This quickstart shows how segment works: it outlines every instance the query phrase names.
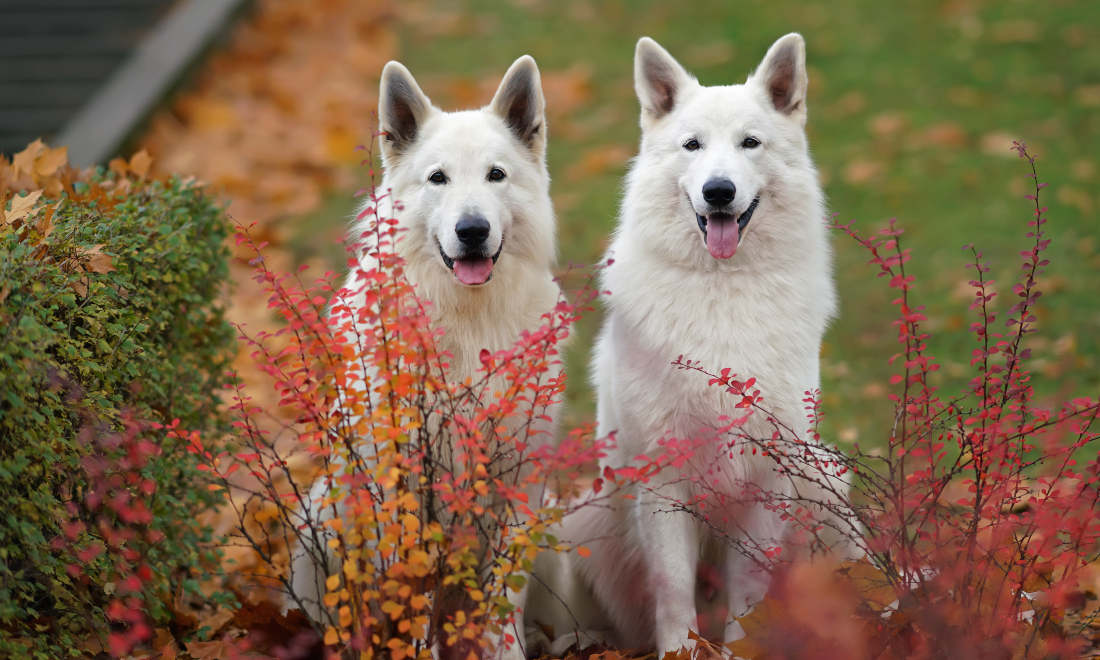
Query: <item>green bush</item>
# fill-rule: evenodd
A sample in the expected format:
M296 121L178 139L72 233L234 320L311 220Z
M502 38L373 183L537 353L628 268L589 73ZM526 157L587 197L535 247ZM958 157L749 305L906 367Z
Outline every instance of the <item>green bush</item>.
M104 459L97 436L121 430L125 420L165 423L178 417L186 428L210 432L223 423L215 393L234 350L235 332L225 320L219 301L228 280L228 220L217 200L175 178L166 182L129 179L114 172L79 173L62 167L48 180L29 170L20 186L19 156L11 168L0 159L0 169L14 174L14 183L0 175L0 209L13 209L28 198L9 197L7 187L45 187L33 217L0 222L0 657L60 657L73 654L91 636L103 641L111 623L106 608L117 588L117 576L103 517L88 509L91 458ZM157 485L141 504L150 511L153 544L136 535L123 546L138 553L151 571L141 580L142 607L155 621L167 618L169 594L197 590L201 567L210 564L210 532L197 524L197 514L211 505L216 494L195 486L195 458L180 443L145 425L143 434L159 446L153 458L134 471Z

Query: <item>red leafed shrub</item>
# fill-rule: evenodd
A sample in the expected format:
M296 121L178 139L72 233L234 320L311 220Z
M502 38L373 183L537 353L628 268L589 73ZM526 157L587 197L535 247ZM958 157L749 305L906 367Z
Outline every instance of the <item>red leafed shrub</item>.
M107 637L107 647L114 656L128 654L137 645L152 637L152 629L147 614L151 604L146 602L145 586L153 580L153 571L140 549L154 546L164 540L164 533L150 528L153 518L149 505L158 485L146 475L150 461L160 454L160 446L148 437L149 425L143 425L127 414L123 420L122 431L114 431L105 425L101 428L85 427L82 431L86 443L95 448L94 453L83 461L88 480L84 500L71 501L67 507L73 518L65 527L65 540L58 536L54 545L71 553L73 560L67 568L72 578L88 582L84 569L91 559L103 554L109 558L108 569L113 587L105 610L108 620L114 622L114 628ZM86 526L84 520L92 521L96 542L82 547L75 543Z
M840 538L866 555L860 561L820 555L807 564L762 547L774 577L766 599L741 621L747 637L726 647L744 658L1012 658L1076 657L1082 650L1081 625L1068 623L1067 612L1081 606L1079 576L1100 554L1100 462L1097 451L1099 403L1091 398L1075 398L1050 411L1036 404L1028 363L1027 335L1036 332L1037 277L1046 265L1045 209L1038 200L1046 184L1035 181L1027 250L1022 251L1022 275L1012 289L1016 300L1003 317L991 310L990 267L972 245L974 301L969 308L977 317L970 327L976 343L971 362L976 374L964 391L946 398L928 377L940 367L927 349L924 309L913 298L914 277L905 271L912 254L902 245L903 231L893 223L872 237L861 237L851 224L835 226L859 242L896 295L899 352L891 358L895 423L883 440L883 452L846 452L809 446L804 439L816 435L820 407L817 393L807 393L809 432L776 423L772 438L752 438L739 432L743 418L727 428L730 450L760 452L774 460L774 470L812 488L798 496L762 491L747 483L742 494L778 511L808 538L835 545ZM755 415L769 415L752 379L741 381L727 369L716 375L681 357L673 364L702 372ZM705 502L672 503L705 519ZM1019 142L1016 151L1032 165L1028 177L1035 179L1034 159Z

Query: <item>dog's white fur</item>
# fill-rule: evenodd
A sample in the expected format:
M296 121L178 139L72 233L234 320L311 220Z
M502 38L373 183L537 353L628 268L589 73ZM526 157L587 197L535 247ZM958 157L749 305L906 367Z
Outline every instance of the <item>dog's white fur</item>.
M429 302L428 312L433 326L446 330L437 347L451 354L446 377L453 383L478 379L479 354L484 348L492 352L512 348L522 331L535 331L559 300L560 292L551 272L556 255L555 225L546 166L546 124L539 71L532 57L523 56L509 68L491 104L479 110L446 113L432 105L403 64L389 61L382 74L379 113L381 130L385 132L381 145L385 170L381 189L395 204L394 215L403 234L397 246L408 280L417 287L417 296ZM454 259L465 249L455 233L460 217L473 214L489 222L488 253L500 251L489 281L475 287L460 283L441 255L441 249ZM322 604L325 577L314 558L301 551L292 560L291 582L295 594L317 620L329 616ZM322 479L309 496L314 510L332 488ZM523 658L523 648L517 643L499 657ZM509 593L512 603L522 608L523 594ZM355 272L348 275L346 289L356 290ZM502 180L490 180L492 169L504 171ZM365 305L364 293L360 292L351 307ZM430 181L436 172L444 174L444 183ZM534 440L550 441L553 433L545 433ZM335 573L339 567L329 558L329 573ZM329 507L320 519L333 515ZM449 448L432 448L449 454ZM509 466L493 466L503 472Z
M602 283L609 294L605 324L595 350L593 379L598 391L598 435L615 434L616 445L600 466L624 467L640 455L660 455L662 438L712 438L684 468L668 468L645 487L634 485L627 493L637 499L615 498L613 507L585 510L566 519L564 537L589 544L592 558L569 557L545 575L563 591L566 604L582 602L577 624L611 628L612 643L672 652L689 645L688 630L697 630L696 578L703 553L720 565L730 614L721 635L732 641L743 634L735 619L762 598L769 578L754 560L761 558L758 548L790 546L790 526L756 501L736 501L746 482L769 492L794 495L792 481L776 476L773 461L751 453L729 452L715 433L720 417L739 418L746 412L733 406L740 400L709 384L706 376L669 365L680 354L713 370L729 366L742 380L755 376L765 407L783 424L806 437L805 392L818 388L820 341L837 308L823 196L807 145L805 44L800 34L788 34L777 41L745 84L704 88L659 45L646 37L637 43L634 84L641 104L642 144L626 181L626 192ZM730 215L740 216L756 197L760 201L730 259L712 257L696 217L713 211L702 194L704 183L726 178L737 186ZM688 514L668 512L670 501L686 502L703 492L694 477L702 476L734 499L716 510L710 501L706 525ZM775 427L759 412L741 430L755 438L770 438ZM748 554L729 548L707 524L737 540L751 540ZM594 596L606 615L592 615L585 596ZM816 497L830 496L806 483Z

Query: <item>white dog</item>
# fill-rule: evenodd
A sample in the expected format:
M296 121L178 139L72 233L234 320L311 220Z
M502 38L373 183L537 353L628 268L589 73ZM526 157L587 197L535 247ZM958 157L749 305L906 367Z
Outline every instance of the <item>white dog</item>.
M551 584L564 574L563 605L580 600L578 625L609 625L611 643L668 653L689 645L688 630L697 630L696 573L703 558L718 565L730 614L717 632L731 642L744 634L735 620L764 596L769 574L761 568L765 549L790 546L791 526L753 497L740 497L746 483L781 497L831 497L846 486L832 475L802 488L775 473L775 462L753 452L730 451L718 417L743 418L737 397L709 384L706 375L670 366L681 355L713 370L728 367L743 380L754 376L765 406L779 423L805 438L806 392L819 386L819 348L836 306L824 201L805 135L807 78L803 37L791 33L775 42L754 74L742 85L703 87L652 39L640 39L635 54L635 88L641 104L642 144L627 179L625 197L603 278L608 314L595 351L593 380L598 390L598 435L615 434L617 445L600 467L630 465L636 456L663 454L662 438L709 440L683 468L667 468L647 485L636 485L610 509L591 509L567 518L563 535L570 540L588 542L592 557L566 557L567 568L547 571ZM733 496L724 502L707 501L708 520L669 509L713 489ZM739 430L753 438L770 439L776 427L758 412ZM582 600L592 594L607 620Z
M403 234L396 251L406 260L405 273L420 297L431 303L428 310L433 326L446 331L437 348L450 352L448 381L478 380L479 352L511 349L522 332L538 329L559 300L560 292L551 272L556 255L555 226L545 159L547 139L540 75L534 60L526 55L511 65L490 105L479 110L447 113L433 106L405 67L395 61L387 64L382 74L379 111L385 172L381 189L399 203L393 211ZM296 599L319 621L328 616L322 604L326 576L317 555L324 549L324 538L312 538L308 544L313 552L299 550L292 561L291 582ZM310 495L313 511L332 486L322 479ZM446 462L451 447L432 447L437 459ZM518 643L508 650L507 657L523 658L523 650ZM522 606L522 594L509 594L515 605ZM355 273L350 274L346 287L355 290ZM329 557L329 574L339 569Z

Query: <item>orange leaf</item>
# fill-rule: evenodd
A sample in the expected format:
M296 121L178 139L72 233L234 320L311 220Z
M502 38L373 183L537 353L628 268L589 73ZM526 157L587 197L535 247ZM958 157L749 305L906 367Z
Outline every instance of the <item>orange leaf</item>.
M93 254L84 268L89 272L93 272L104 274L117 270L112 266L112 256L104 254Z
M199 628L207 627L210 628L211 636L215 636L223 630L234 618L235 612L227 608L222 608L212 615L201 620L198 625Z
M243 651L229 642L221 641L211 642L191 642L186 645L188 653L196 660L272 660L269 656L253 652Z
M129 165L125 159L117 157L109 161L109 169L117 174L119 178L125 177L130 170Z
M591 556L591 550L586 547L581 546L577 548L577 553L582 557L586 558Z
M57 203L51 206L47 207L46 211L43 216L36 225L36 228L42 238L48 237L52 232L53 227L52 222L53 215L63 202L59 200Z
M32 174L34 170L34 164L40 152L46 148L41 139L37 139L25 149L14 156L12 162L15 177L19 177L21 173Z
M741 639L724 645L734 656L749 659L761 656L765 650L769 635L769 630L775 622L784 620L785 614L782 604L778 601L766 595L762 601L756 605L750 613L737 619L746 635Z
M58 170L68 162L67 151L67 147L62 147L51 149L44 146L41 154L36 157L34 164L34 174L36 177L43 178L54 175Z
M131 157L128 168L141 178L145 178L149 171L152 162L152 158L146 150L142 149Z

